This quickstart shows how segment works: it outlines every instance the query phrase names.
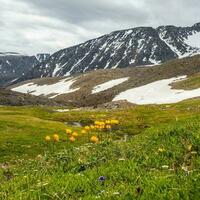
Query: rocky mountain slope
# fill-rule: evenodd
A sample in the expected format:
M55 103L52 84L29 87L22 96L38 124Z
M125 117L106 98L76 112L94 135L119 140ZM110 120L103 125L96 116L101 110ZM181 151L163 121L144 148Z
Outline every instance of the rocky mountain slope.
M127 100L132 103L140 104L147 103L171 103L191 98L200 96L200 90L194 90L200 88L195 86L189 93L184 91L186 87L173 90L170 85L178 81L185 81L186 77L189 81L189 79L200 72L200 55L186 58L172 60L157 66L139 67L130 67L122 69L106 69L94 71L79 75L68 77L48 77L26 81L9 87L14 91L31 94L38 96L43 96L70 105L79 107L82 106L95 106L113 101L114 100ZM154 102L150 101L153 94ZM195 84L196 82L199 76L195 80ZM124 96L124 92L126 92Z
M190 27L162 26L157 28L147 27L140 27L126 30L116 31L98 38L86 42L78 45L61 50L53 54L51 57L41 64L36 66L26 74L20 78L21 81L34 78L45 77L50 77L67 76L98 69L122 68L130 66L151 65L155 65L172 59L195 55L200 53L200 22Z
M24 94L9 90L1 88L0 89L0 106L4 105L9 106L22 106L37 105L56 106L61 106L62 104L53 100L43 97L39 97L27 94Z
M45 61L50 55L48 54L39 54L35 56L29 56L16 53L12 52L8 52L4 53L0 53L0 86L3 86L8 85L15 81L21 76L25 74L31 69L35 66Z

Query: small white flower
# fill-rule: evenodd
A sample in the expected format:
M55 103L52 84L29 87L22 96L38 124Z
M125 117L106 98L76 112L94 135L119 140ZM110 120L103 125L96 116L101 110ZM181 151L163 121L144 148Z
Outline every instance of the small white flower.
M167 165L163 165L162 168L164 169L168 169L170 167Z

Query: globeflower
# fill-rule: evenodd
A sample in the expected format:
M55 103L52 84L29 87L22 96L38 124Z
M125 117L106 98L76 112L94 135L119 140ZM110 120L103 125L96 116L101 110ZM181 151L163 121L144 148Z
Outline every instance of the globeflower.
M75 142L75 138L72 136L68 139L72 142Z
M82 130L81 132L82 134L86 134L88 132L86 130Z
M100 128L101 130L105 128L105 125L101 125Z
M59 135L55 134L54 133L53 138L54 142L58 142L59 140Z
M92 136L90 139L90 141L94 143L98 143L99 141L98 137L96 136Z
M107 124L111 124L111 121L110 120L106 120L105 123Z
M112 128L111 125L106 125L106 129L111 129Z
M78 133L76 132L75 132L71 135L74 137L78 137Z
M66 132L68 135L72 133L72 130L70 129L66 129Z
M95 125L95 128L98 129L101 127L99 125Z
M84 129L88 131L90 130L90 127L89 126L85 126Z
M91 124L90 129L95 129L95 127L96 126L92 125Z
M112 119L111 122L111 124L118 125L119 124L119 120Z
M94 123L95 125L99 125L99 121L95 121Z
M100 122L99 125L101 126L105 126L105 122Z
M45 139L46 143L47 142L51 141L51 137L50 136L46 136Z

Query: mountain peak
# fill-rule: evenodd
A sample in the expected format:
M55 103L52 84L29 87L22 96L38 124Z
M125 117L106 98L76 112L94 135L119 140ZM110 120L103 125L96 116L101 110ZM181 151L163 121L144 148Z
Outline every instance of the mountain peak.
M95 39L90 40L84 43L61 50L50 56L48 60L35 68L31 73L30 78L37 78L40 73L39 77L50 76L67 76L92 70L114 68L123 68L128 66L151 65L156 65L171 59L189 56L200 53L200 49L195 48L188 43L184 42L197 30L198 22L195 27L177 27L172 25L162 26L155 29L151 27L139 27L128 29L115 31Z
M200 41L200 23L196 23L194 26L188 27L179 27L171 25L161 26L157 28L149 27L139 27L123 30L115 31L97 38L89 40L88 41L59 51L50 56L49 54L39 54L34 57L38 62L38 64L33 66L33 68L22 76L18 81L35 78L48 77L69 76L75 74L84 73L88 71L100 69L119 68L141 66L158 65L166 61L177 58L181 58L198 54L200 54L200 44L195 41Z

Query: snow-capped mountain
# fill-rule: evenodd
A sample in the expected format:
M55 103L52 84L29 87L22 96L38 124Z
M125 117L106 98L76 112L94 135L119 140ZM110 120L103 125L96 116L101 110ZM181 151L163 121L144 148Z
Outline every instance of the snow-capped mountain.
M98 38L88 41L84 43L61 50L55 53L47 60L40 65L35 66L31 71L21 78L21 80L25 80L33 78L44 77L48 77L67 76L92 70L112 68L123 68L128 66L151 65L155 65L171 59L184 57L194 55L200 53L200 22L190 27L162 26L157 28L147 27L140 27L126 30L116 31Z
M15 81L21 76L25 74L31 69L35 66L45 61L50 55L48 54L39 54L36 56L30 56L12 52L6 52L4 53L0 53L0 86L5 86L10 84Z

